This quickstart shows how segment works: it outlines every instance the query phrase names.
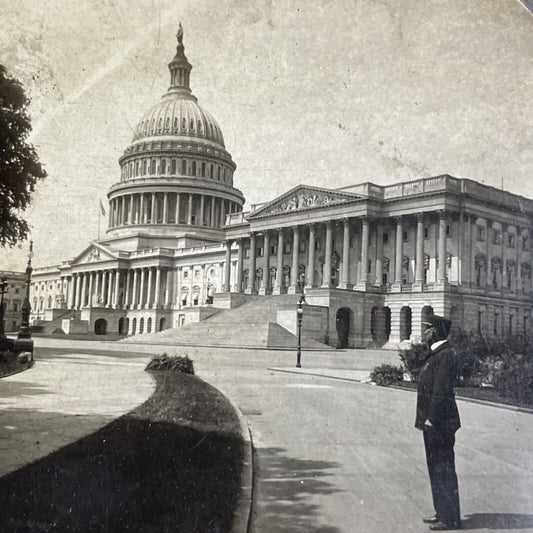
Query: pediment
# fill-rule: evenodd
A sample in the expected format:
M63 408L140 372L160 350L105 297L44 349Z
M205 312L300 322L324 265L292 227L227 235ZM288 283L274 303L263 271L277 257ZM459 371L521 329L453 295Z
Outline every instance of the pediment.
M95 243L91 243L87 248L72 261L72 265L100 262L103 261L116 260L117 258L113 253L103 246L99 244Z
M253 212L246 218L251 219L280 214L312 209L317 209L353 201L360 199L362 196L356 194L343 192L322 188L306 186L300 185L291 190Z

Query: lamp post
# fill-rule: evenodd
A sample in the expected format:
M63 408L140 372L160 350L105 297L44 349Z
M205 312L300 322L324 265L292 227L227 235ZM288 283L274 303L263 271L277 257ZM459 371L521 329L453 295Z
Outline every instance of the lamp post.
M3 277L0 281L0 292L1 296L0 297L0 338L5 338L4 319L5 312L4 305L4 295L7 290L8 285L7 278Z
M303 314L303 310L302 305L305 301L305 297L306 296L302 295L299 300L297 306L297 337L298 341L297 348L297 360L296 367L301 369L301 333Z
M28 263L26 269L26 281L25 279L26 286L25 295L21 311L22 318L21 321L21 326L15 343L15 347L18 352L25 351L30 352L33 359L33 341L31 338L31 332L29 323L29 319L31 310L30 299L29 297L32 271L31 260L33 256L33 241L30 241L30 246L28 256Z

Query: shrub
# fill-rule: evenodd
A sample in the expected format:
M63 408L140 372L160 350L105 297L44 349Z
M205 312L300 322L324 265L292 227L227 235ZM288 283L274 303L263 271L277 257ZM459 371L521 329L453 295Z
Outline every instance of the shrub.
M384 386L388 386L395 382L403 380L403 368L388 364L382 364L382 365L375 367L372 371L370 375L370 380L378 385Z
M408 348L399 350L399 356L407 373L413 381L417 381L422 367L429 353L429 349L426 343L422 343L418 344L413 344Z
M183 356L169 356L165 353L160 356L154 357L147 366L146 370L170 371L194 375L194 369L193 362L187 355Z
M515 354L515 358L505 361L501 361L498 367L494 369L493 378L493 383L498 392L501 397L514 399L520 403L529 405L533 404L533 362L527 361L525 356L519 354Z

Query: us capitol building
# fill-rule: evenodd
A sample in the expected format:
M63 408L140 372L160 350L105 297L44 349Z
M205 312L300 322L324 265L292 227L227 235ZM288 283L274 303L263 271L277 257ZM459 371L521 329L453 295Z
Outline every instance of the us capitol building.
M289 318L282 325L294 332L298 293L306 293L304 335L338 346L380 346L419 336L424 317L432 312L447 316L464 329L492 336L530 331L533 307L532 262L533 200L469 180L444 175L386 186L366 182L334 190L300 184L274 200L243 211L244 195L234 184L236 165L225 147L222 131L213 117L198 104L190 89L191 66L184 53L181 24L176 54L170 63L170 87L162 100L148 110L137 125L132 141L120 159L120 181L109 189L109 223L105 238L91 244L75 258L59 265L35 270L31 289L32 319L36 326L56 325L67 332L88 332L130 335L155 332L203 320L220 308L227 309L260 297L289 302Z

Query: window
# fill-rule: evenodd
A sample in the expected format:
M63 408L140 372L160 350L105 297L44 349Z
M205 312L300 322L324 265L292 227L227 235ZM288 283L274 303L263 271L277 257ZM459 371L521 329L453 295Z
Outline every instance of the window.
M13 311L19 311L20 302L16 300L14 300L13 303Z
M306 252L307 248L306 242L305 241L301 241L299 244L299 252L304 253Z
M191 170L191 174L192 176L196 176L196 163L194 160L192 163Z
M515 248L516 238L517 237L513 234L508 234L507 242L507 246L511 248Z
M217 178L220 182L221 174L221 170L219 165L218 168L217 172L218 176Z
M284 243L284 254L290 254L292 250L292 245L289 241L289 243Z
M196 279L200 277L200 270L195 270L194 273L194 278Z
M15 288L15 294L19 294L20 292L20 288L16 287L18 288Z
M145 160L143 161L142 170L142 174L145 175L146 175L147 171L147 160Z
M522 238L522 250L525 251L529 249L529 239L527 235L524 235Z
M186 160L182 160L181 169L181 174L183 175L187 175L187 162Z
M250 248L245 248L244 253L244 257L246 258L250 258Z
M189 278L188 277L189 272L188 271L184 271L183 274L183 278L185 279Z
M451 227L448 223L446 226L446 236L449 237L451 236Z
M428 239L429 237L429 229L428 227L424 227L424 239Z
M320 251L321 249L321 240L319 239L318 238L315 242L315 249L316 251Z
M483 314L483 311L479 310L481 311L478 311L478 322L477 327L478 331L478 335L481 335L482 333Z
M499 331L499 317L500 319L499 313L496 312L494 315L494 324L493 331L494 335L497 335Z
M176 174L176 168L177 170L176 161L175 159L172 159L171 164L171 174L174 175Z
M408 231L403 231L403 242L408 242Z
M270 244L270 255L276 255L277 253L277 246L276 244L272 244L271 246Z
M264 253L264 249L263 246L258 246L257 249L257 256L259 257L263 257Z
M166 161L164 158L161 162L161 174L166 174Z
M510 334L512 334L513 333L514 317L511 313L508 318L508 329Z
M203 162L202 161L201 172L202 177L205 177L206 175L206 164L207 163Z
M479 241L485 241L485 228L481 226L476 226L476 239Z
M502 243L502 235L500 231L496 229L494 229L492 233L492 244L499 245L503 244Z
M383 232L383 244L387 244L389 241L389 235L386 231L384 234Z
M210 172L209 177L214 178L214 166L212 163L210 166Z

